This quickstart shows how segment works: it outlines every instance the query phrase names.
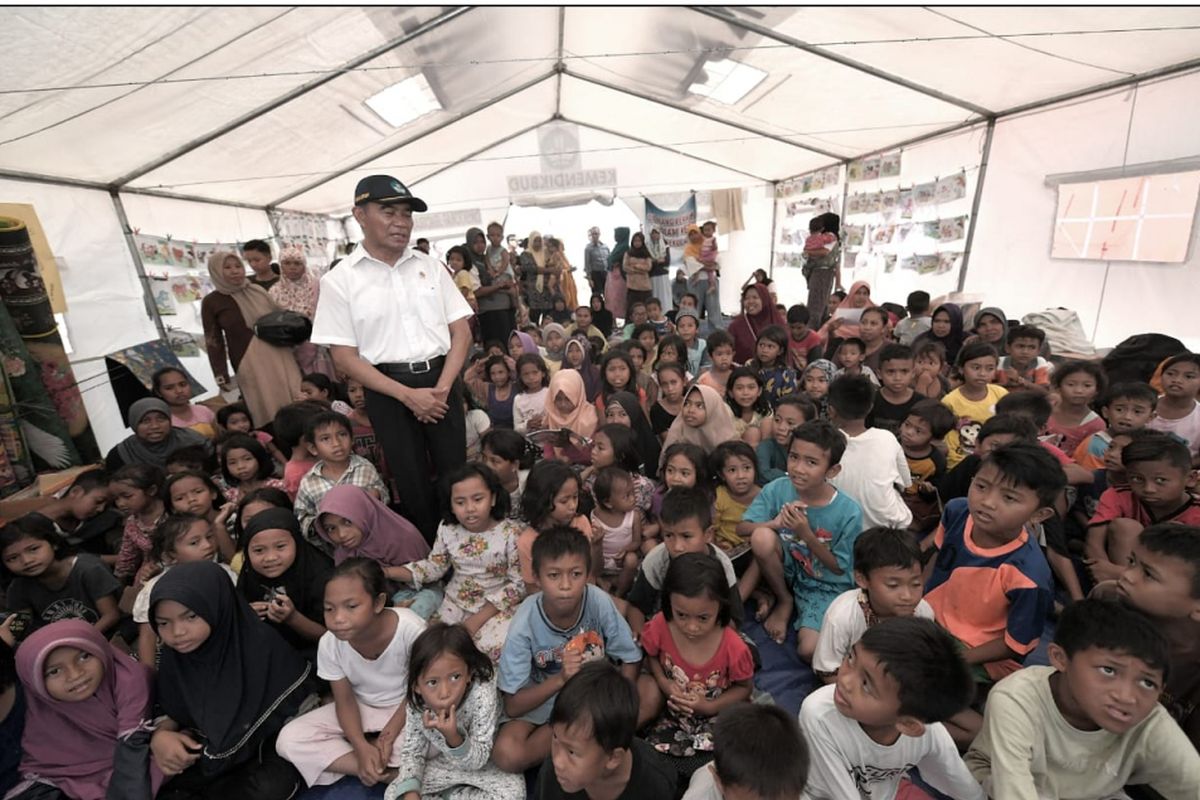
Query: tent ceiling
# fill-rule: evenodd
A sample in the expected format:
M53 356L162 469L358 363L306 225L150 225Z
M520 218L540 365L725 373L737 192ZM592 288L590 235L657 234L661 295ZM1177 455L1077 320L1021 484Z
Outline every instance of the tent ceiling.
M520 134L561 116L635 141L660 143L698 165L722 164L746 179L776 180L987 116L1162 69L1200 67L1200 9L1181 7L1062 8L904 7L678 7L28 8L10 11L0 87L0 170L162 191L211 200L328 211L345 210L355 179L374 170L393 169L412 183L506 142L530 140ZM394 129L364 105L364 100L387 86L422 72L443 108ZM727 57L767 72L761 83L730 106L688 92L710 62Z

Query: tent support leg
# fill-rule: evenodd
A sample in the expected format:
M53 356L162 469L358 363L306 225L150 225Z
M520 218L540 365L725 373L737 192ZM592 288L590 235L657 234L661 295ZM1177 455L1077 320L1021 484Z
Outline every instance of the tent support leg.
M997 119L993 117L988 120L983 146L976 188L971 208L966 241L964 246L963 261L960 268L957 286L958 293L964 291L967 273L977 222L977 218L981 202L987 169Z
M148 316L154 323L162 342L168 341L166 328L157 309L149 283L150 279L146 272L125 210L117 189L112 188L109 192L116 213L127 243L142 290L144 302Z
M776 228L779 197L778 194L778 181L774 181L770 183L772 204L771 236L768 275L773 279L775 263L777 232Z

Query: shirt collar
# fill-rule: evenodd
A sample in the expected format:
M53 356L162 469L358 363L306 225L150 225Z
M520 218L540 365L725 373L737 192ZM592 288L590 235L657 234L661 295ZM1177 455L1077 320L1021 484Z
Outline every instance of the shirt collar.
M355 266L366 258L389 267L396 266L404 262L414 255L418 251L410 245L406 247L397 261L392 264L388 264L372 256L365 248L361 241L346 259L342 262L347 266Z

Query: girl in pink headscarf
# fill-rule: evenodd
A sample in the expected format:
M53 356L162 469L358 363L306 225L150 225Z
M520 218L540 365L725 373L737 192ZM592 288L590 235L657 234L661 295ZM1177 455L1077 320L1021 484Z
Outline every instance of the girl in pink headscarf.
M846 317L838 317L838 311L856 310L861 313L862 309L876 306L870 297L871 289L869 283L865 281L856 281L850 288L844 300L834 309L828 321L822 326L818 332L823 342L827 342L831 339L845 339L859 336L859 325L857 319L848 322Z
M282 249L280 253L281 278L269 290L270 296L280 308L303 315L311 321L314 317L319 293L319 278L308 269L304 252L300 247L290 246ZM306 342L294 348L295 359L303 376L314 373L324 374L333 380L337 380L331 356L327 348L316 345L311 342Z
M83 620L59 620L36 631L23 642L16 655L16 670L26 693L27 708L20 772L25 782L17 786L11 797L36 783L50 784L72 800L105 800L111 783L116 796L153 796L164 778L154 762L148 759L148 726L152 702L150 669L112 647L100 632Z

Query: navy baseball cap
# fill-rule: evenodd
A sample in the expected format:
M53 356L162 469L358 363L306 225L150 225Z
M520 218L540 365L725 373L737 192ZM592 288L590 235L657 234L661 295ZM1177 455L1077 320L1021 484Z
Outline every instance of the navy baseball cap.
M395 178L387 175L372 175L360 180L356 186L353 203L357 206L372 202L387 204L406 203L416 212L425 212L428 208L426 203L422 200L413 196L405 185Z

